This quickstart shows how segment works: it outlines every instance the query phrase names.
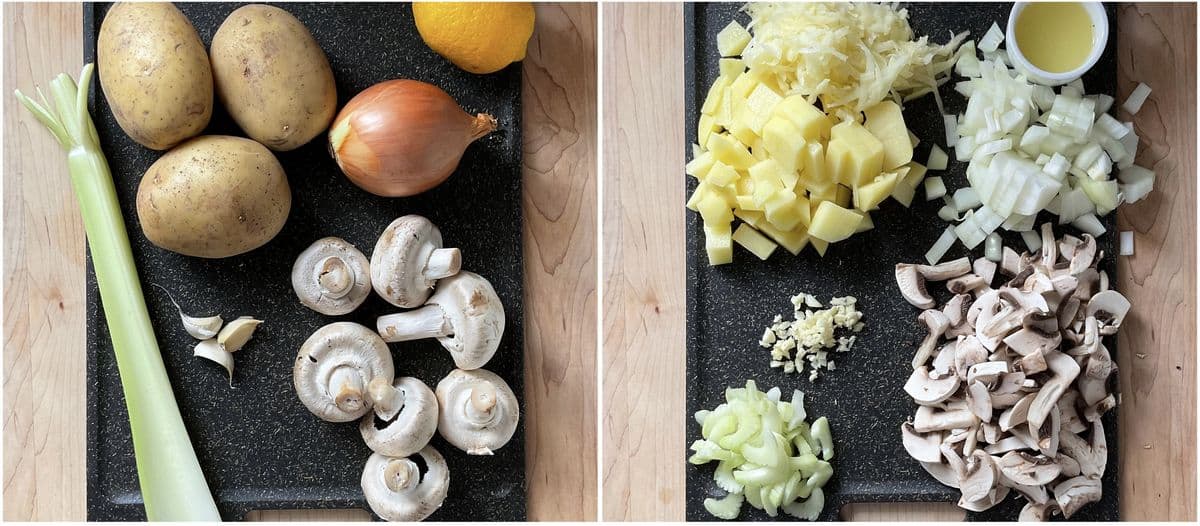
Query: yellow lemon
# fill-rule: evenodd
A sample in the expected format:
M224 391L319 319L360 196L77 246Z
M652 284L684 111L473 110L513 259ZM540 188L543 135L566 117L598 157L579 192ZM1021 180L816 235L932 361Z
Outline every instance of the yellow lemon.
M524 59L528 40L533 32L535 17L532 3L418 2L413 4L413 14L418 31L427 45L436 52L464 70L478 74L494 73L511 63Z

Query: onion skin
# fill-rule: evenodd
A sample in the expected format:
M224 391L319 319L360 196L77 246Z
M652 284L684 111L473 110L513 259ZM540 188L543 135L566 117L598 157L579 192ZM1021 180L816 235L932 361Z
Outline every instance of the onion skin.
M398 79L379 83L358 94L340 112L329 132L330 152L347 178L361 188L373 194L386 197L399 197L415 195L431 189L446 180L454 171L468 145L495 130L497 126L495 118L487 114L472 116L462 110L455 100L437 86L414 80Z

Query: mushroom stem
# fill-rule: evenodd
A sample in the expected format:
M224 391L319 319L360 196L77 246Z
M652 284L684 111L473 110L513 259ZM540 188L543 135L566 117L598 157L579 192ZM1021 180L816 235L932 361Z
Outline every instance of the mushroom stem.
M440 337L453 334L453 328L441 307L437 305L428 305L411 311L382 316L377 319L377 330L386 342L397 342Z
M340 298L349 293L355 283L354 274L347 263L342 258L335 256L330 256L321 261L314 269L316 276L316 280L320 285L321 293L332 298Z
M470 397L471 407L478 412L488 414L495 407L496 401L496 389L491 383L481 383L472 388Z
M458 273L461 267L461 254L459 248L439 248L432 251L423 271L424 278L431 280L436 280L448 277Z
M395 493L402 493L410 489L419 483L419 470L415 463L406 458L404 459L391 459L387 462L384 473L384 478L385 484L389 490Z
M386 421L392 420L399 412L404 405L406 400L404 391L398 389L384 377L378 377L371 380L368 386L368 393L372 401L374 410L379 417Z
M354 367L343 366L337 368L331 373L329 381L329 392L333 395L335 404L340 410L348 412L358 412L364 404L363 395L364 386L362 377Z

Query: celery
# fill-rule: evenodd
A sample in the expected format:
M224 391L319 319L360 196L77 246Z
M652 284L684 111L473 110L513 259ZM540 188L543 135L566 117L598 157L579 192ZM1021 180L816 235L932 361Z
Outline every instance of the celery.
M68 168L86 230L98 284L125 395L140 484L147 518L152 521L221 520L180 415L150 321L109 167L100 147L96 129L87 108L87 97L94 65L86 64L81 73L79 87L69 75L61 74L50 82L53 106L38 89L40 104L16 91L15 96L53 135L67 153Z

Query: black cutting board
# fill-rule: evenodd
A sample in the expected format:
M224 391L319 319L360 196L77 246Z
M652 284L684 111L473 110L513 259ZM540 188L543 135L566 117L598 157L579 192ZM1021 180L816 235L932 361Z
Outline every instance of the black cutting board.
M900 442L899 425L914 414L916 406L902 388L911 373L911 358L924 333L916 318L920 312L902 299L894 280L894 265L899 262L924 262L924 254L947 226L936 214L943 201L926 202L920 188L910 210L889 199L872 216L876 228L831 246L823 259L808 247L796 258L781 248L765 263L735 244L733 264L709 267L699 214L687 212L687 386L686 444L700 438L700 428L691 415L722 403L726 386L739 387L752 378L762 390L778 386L786 393L802 389L810 418L829 417L835 441L834 476L824 489L826 503L819 520L839 520L841 506L856 502L957 502L958 490L940 485L906 454ZM851 352L836 356L836 369L809 383L807 375L787 374L769 367L769 353L756 343L776 313L791 319L790 296L800 292L814 294L824 303L834 296L856 296L866 324ZM698 109L719 71L715 35L734 18L744 25L750 20L738 4L698 3L685 6L686 152L695 141ZM934 42L946 42L953 32L970 31L972 40L979 40L994 20L1004 29L1011 4L934 4L904 3L915 35L929 35ZM1104 501L1085 506L1072 520L1117 520L1118 512L1116 409L1103 417L1110 457L1103 481ZM932 95L905 104L906 125L921 139L913 158L924 162L933 142L946 146L942 121ZM702 505L705 498L725 495L711 480L715 464L687 467L687 520L713 520ZM1115 28L1113 24L1104 56L1084 80L1088 93L1116 93ZM1015 520L1024 501L1013 497L984 513L967 513L968 520ZM1097 240L1106 255L1100 266L1114 277L1115 214L1102 219L1109 232ZM950 192L966 185L965 163L955 162L952 149L950 169L941 173ZM966 102L948 82L941 91L948 113L962 113ZM791 520L785 513L774 519L744 504L739 520ZM1006 232L1004 243L1020 252L1026 250L1019 236ZM943 259L949 260L969 254L959 243ZM929 287L940 303L950 297L943 287ZM686 175L689 196L698 181ZM1056 226L1056 234L1080 232ZM1104 343L1115 354L1115 337ZM982 244L970 256L982 257ZM1110 23L1116 22L1110 5ZM682 451L681 461L692 452Z
M140 232L134 198L141 175L161 154L137 145L120 130L100 91L92 92L92 112L112 170L149 310L180 410L224 520L237 520L258 509L367 508L358 481L369 453L354 423L334 424L318 420L298 401L292 386L291 365L302 342L319 327L334 321L354 321L373 328L375 317L396 310L374 295L353 314L329 318L301 306L290 288L290 268L297 255L312 242L323 236L340 236L369 254L378 236L393 218L412 213L424 215L440 227L446 244L463 250L463 267L489 278L505 307L508 324L498 353L486 367L503 377L523 401L520 89L519 64L490 75L466 74L427 48L417 35L409 4L350 4L280 4L308 27L329 58L337 83L339 108L358 92L378 82L395 78L419 79L442 87L470 113L489 112L498 119L501 129L469 147L454 175L445 184L418 196L398 199L377 197L360 190L343 177L328 153L323 135L298 150L276 154L287 173L294 201L284 231L263 247L242 255L215 261L184 256L152 246ZM88 520L144 520L123 395L90 259L88 266ZM446 458L451 472L449 496L431 520L484 521L525 519L524 427L494 457L470 457L435 436L433 444ZM164 285L190 314L253 315L265 321L247 347L237 354L233 390L217 365L192 357L193 339L186 334L166 294L148 283ZM391 345L397 374L417 377L432 387L454 367L449 355L433 340ZM240 4L179 4L207 45L224 18ZM107 5L84 5L85 57L94 61L96 36ZM243 135L218 102L206 133Z

